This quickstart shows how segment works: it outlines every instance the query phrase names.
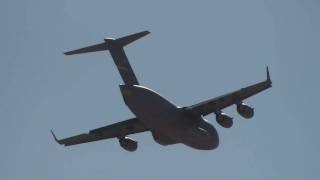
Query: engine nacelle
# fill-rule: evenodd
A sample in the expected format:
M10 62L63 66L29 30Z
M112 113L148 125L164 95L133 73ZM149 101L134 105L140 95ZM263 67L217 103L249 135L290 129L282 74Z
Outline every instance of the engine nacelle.
M218 124L225 128L229 128L232 127L233 123L233 118L222 112L221 113L217 113L216 115L216 119L218 123Z
M237 104L237 112L243 117L247 119L252 118L254 114L254 109L246 104L242 102L239 104Z
M120 139L119 140L120 146L126 150L131 152L136 151L138 146L138 142L133 140L133 139L130 138L126 136Z

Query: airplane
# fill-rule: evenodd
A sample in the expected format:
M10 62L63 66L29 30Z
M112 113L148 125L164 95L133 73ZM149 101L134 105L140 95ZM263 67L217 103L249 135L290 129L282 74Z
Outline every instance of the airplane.
M272 83L267 65L266 67L267 79L260 82L221 96L214 98L189 106L181 107L168 100L155 91L144 86L140 85L131 67L124 50L125 46L142 37L150 33L149 31L143 31L116 39L112 38L104 38L104 42L64 53L66 55L70 55L109 50L124 83L119 85L124 102L135 116L135 117L116 123L95 129L91 130L87 133L84 133L63 139L58 139L52 130L50 130L56 142L62 145L67 146L113 138L117 138L121 147L130 152L136 151L139 143L127 135L150 131L155 141L161 145L171 145L181 143L192 148L202 150L209 150L216 149L219 144L219 137L215 127L203 117L214 113L218 124L225 128L230 128L233 124L233 119L221 110L232 105L236 105L237 112L243 117L248 119L253 117L255 109L244 103L244 100L254 95L271 87Z

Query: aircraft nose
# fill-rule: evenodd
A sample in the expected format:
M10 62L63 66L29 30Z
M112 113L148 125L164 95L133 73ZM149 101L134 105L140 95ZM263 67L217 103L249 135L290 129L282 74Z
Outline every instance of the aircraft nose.
M219 137L217 132L213 126L208 126L206 130L206 135L201 137L203 139L202 143L197 142L197 149L206 150L211 150L216 149L219 145Z
M208 144L208 148L212 149L216 149L219 145L219 136L216 130L212 125L211 128L209 130L210 136L209 141L210 143Z
M214 149L216 149L219 145L219 137L217 133L214 138L213 136L211 143L212 141L211 145L211 148Z
M210 135L212 136L208 139L204 149L208 150L212 150L217 148L219 145L219 139L218 135L213 135L215 136Z

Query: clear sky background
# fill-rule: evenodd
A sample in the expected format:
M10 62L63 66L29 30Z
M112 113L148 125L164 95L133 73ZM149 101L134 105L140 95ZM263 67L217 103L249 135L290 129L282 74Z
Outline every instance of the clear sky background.
M255 180L286 179L295 180L320 178L319 102L320 52L320 2L316 0L277 0L161 1L139 0L135 1L37 0L24 1L12 0L0 0L0 180L32 179L37 180L76 180L101 179L123 180L127 179L148 180L180 179L189 180L199 179L204 180L231 180L238 179ZM126 52L140 83L155 90L180 106L187 106L237 89L266 79L265 66L269 65L273 84L272 88L246 101L255 108L256 114L252 120L246 120L237 115L234 105L224 111L235 118L234 126L230 129L224 129L216 123L213 114L207 117L216 127L220 136L220 145L218 149L210 151L203 151L192 149L183 145L161 146L154 141L149 132L131 136L140 142L137 152L131 153L124 151L115 139L68 147L58 146L51 137L50 128L54 129L58 137L65 137L129 118L133 116L123 102L118 86L122 81L108 52L104 52L66 57L62 52L92 44L102 42L104 37L117 37L149 29L152 33L127 47Z

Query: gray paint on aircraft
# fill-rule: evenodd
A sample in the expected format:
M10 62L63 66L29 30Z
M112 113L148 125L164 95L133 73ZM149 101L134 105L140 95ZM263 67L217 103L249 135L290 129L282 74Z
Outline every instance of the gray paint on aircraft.
M267 78L266 80L221 96L186 107L179 107L151 89L140 85L133 71L125 53L123 47L132 42L150 33L148 30L142 32L116 39L110 38L104 40L106 42L67 52L64 54L69 55L91 52L109 50L112 57L125 84L119 86L125 103L136 117L117 123L92 130L86 133L59 140L56 137L52 132L55 139L58 143L66 146L112 138L118 138L121 146L129 151L135 151L137 148L137 142L127 137L127 135L148 131L151 131L155 141L162 145L167 145L181 143L196 149L207 150L218 148L219 143L219 137L215 127L202 117L214 112L220 125L228 124L228 128L232 126L232 118L223 113L221 110L231 105L235 104L245 118L252 118L254 109L243 103L243 100L264 90L270 88L272 84L268 68L267 69Z

